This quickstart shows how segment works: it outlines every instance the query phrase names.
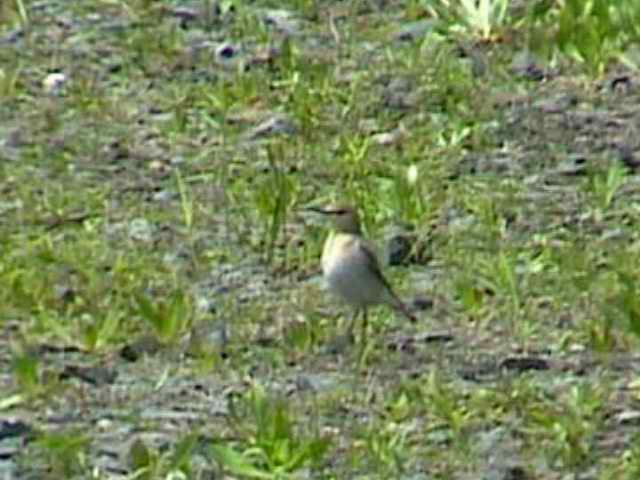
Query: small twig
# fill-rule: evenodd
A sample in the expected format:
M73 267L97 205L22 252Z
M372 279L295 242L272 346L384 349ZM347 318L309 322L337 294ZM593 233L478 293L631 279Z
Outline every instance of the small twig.
M329 28L333 36L336 45L339 45L341 42L341 38L335 24L335 20L333 10L330 10L329 15Z

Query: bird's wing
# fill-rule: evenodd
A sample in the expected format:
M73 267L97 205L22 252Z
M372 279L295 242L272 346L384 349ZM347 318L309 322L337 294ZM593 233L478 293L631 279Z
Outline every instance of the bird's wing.
M370 243L362 239L359 239L357 246L361 254L365 256L367 260L368 265L372 267L372 271L374 274L385 286L390 293L395 297L390 285L384 276L381 269L378 257L376 253L375 247Z
M365 256L374 274L381 282L385 286L387 294L389 295L389 304L391 305L405 315L410 321L415 322L416 318L409 310L399 297L396 295L391 286L384 276L382 272L378 258L375 251L375 247L371 244L362 239L359 239L357 246L361 254Z

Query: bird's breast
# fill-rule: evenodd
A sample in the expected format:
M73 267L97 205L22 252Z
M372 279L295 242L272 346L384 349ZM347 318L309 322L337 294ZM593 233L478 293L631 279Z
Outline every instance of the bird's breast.
M331 291L349 303L359 307L380 303L384 293L384 286L372 270L369 259L362 249L361 241L358 237L344 234L332 234L328 239L323 250L322 261L323 274Z

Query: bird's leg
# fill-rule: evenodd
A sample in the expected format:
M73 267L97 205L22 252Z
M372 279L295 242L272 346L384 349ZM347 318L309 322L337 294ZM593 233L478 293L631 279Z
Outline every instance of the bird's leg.
M367 308L363 306L362 311L362 334L361 343L366 344L368 325L368 315Z
M355 309L353 314L348 324L347 331L347 339L351 344L355 343L354 331L355 325L359 311L358 309Z

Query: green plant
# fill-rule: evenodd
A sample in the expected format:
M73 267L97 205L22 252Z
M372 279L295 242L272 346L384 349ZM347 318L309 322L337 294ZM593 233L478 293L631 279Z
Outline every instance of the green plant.
M627 170L625 166L617 162L609 167L605 173L596 172L589 177L589 190L593 196L597 208L603 211L608 209L611 205L614 199L615 195L625 183L627 180Z
M320 435L314 427L306 432L295 425L290 406L281 398L275 398L267 395L261 387L255 386L243 399L230 403L232 428L236 431L237 441L231 442L221 439L214 441L210 447L210 452L220 466L232 474L255 478L273 479L286 478L305 465L313 466L318 465L330 446L329 439Z
M521 304L521 296L519 284L519 280L517 277L516 265L517 259L516 255L510 254L502 250L497 256L497 260L492 269L490 267L490 275L494 280L494 285L497 291L503 291L509 297L513 316L517 317L520 312Z
M184 224L188 231L191 232L194 222L194 202L181 174L180 169L175 169L175 176L180 196L180 203Z
M587 65L592 72L599 75L603 73L609 62L618 57L622 54L627 44L638 39L638 24L634 22L640 17L640 2L634 1L616 3L606 0L566 0L558 13L558 30L556 36L557 45L560 50L574 59Z
M265 245L267 263L271 263L274 257L276 241L283 230L289 209L295 203L297 186L293 178L285 173L281 164L283 148L281 146L268 148L269 174L254 191L254 203L263 224L263 245Z
M43 387L42 386L40 378L40 363L36 357L36 356L28 352L16 352L13 359L13 374L16 382L21 391L28 396L33 396L41 392Z
M21 75L21 67L18 65L12 69L4 68L0 68L0 97L7 98L12 98L15 96L19 83L19 79Z
M477 256L474 260L475 267L471 273L459 277L457 284L459 297L464 307L474 316L481 310L482 305L492 297L492 310L503 306L507 309L512 328L516 330L522 326L520 321L523 313L523 302L521 288L521 281L517 268L518 258L517 253L503 249L493 254Z
M639 282L636 277L622 271L618 273L618 279L620 286L620 290L611 303L613 306L623 318L623 328L635 335L636 337L640 337L640 291Z
M85 320L82 324L81 335L81 342L86 349L92 351L101 350L106 348L111 345L118 334L123 318L122 313L117 309L108 309L101 312L95 312L95 315L86 315Z
M29 15L24 0L10 0L0 5L0 26L4 21L11 22L17 20L25 28L29 23Z
M558 461L567 467L574 468L587 464L591 461L591 454L593 446L593 438L598 428L601 419L600 414L606 389L601 386L593 387L586 382L572 387L564 397L555 400L554 404L540 405L527 412L534 425L541 429L540 433L547 439L546 446L546 451L550 458L552 464Z
M87 457L88 459L88 449L91 442L91 438L77 430L69 430L65 431L44 433L36 440L34 448L35 450L34 455L38 458L44 459L43 463L52 469L53 477L60 478L71 478L79 474L88 470Z
M282 79L273 82L272 86L289 104L288 110L293 118L299 135L308 140L316 138L321 131L318 128L321 120L323 100L331 89L332 81L329 74L330 70L325 62L317 61L310 63L306 61L300 66L299 54L291 41L287 39L282 45L280 54L276 60L276 67L282 71Z
M508 17L508 10L511 0L439 0L435 2L427 2L424 7L435 17L446 23L449 31L467 33L484 41L491 41L506 24Z
M625 480L633 480L640 477L640 434L636 433L631 440L623 453L623 460L620 465L621 472L619 472L622 476L616 477Z
M291 346L295 349L301 351L311 351L319 333L318 323L315 318L306 317L304 321L298 321L290 324L284 333L286 344Z
M198 435L194 433L190 433L183 437L173 446L169 452L161 453L156 450L149 447L139 438L133 442L129 451L129 461L134 472L133 475L135 479L146 479L150 480L158 478L193 478L195 475L192 465L192 460L198 446Z
M431 179L421 178L421 172L416 164L410 164L403 173L399 167L390 172L391 178L382 180L377 196L381 207L387 207L385 214L396 218L400 221L408 221L415 225L434 214L437 209L437 205L434 200L435 196L430 187L437 182Z
M363 433L364 442L369 454L369 458L375 459L377 472L381 474L384 472L387 475L402 475L409 456L407 441L407 435L399 425L392 423L384 423L386 424L373 426Z
M442 376L433 369L427 377L423 389L423 403L427 406L430 413L444 424L450 431L453 437L458 441L464 438L464 430L470 420L470 416L458 392L445 382ZM459 446L463 447L464 442L460 442Z
M167 299L162 299L156 298L152 301L144 294L135 294L135 305L140 316L150 324L157 336L164 343L175 342L180 334L184 332L191 324L193 316L193 308L189 298L182 289L178 288L168 295Z
M351 185L358 186L357 180L364 178L371 173L371 162L368 161L371 144L369 137L356 136L356 137L349 136L341 138L341 145L343 152L341 156L346 171L345 176L345 181L347 185ZM356 187L356 194L359 193Z
M475 320L482 317L486 302L487 292L479 286L475 275L470 272L466 272L459 275L454 279L453 290L454 295L462 308L466 316L471 320Z

